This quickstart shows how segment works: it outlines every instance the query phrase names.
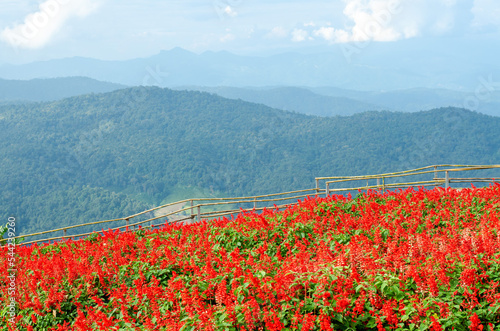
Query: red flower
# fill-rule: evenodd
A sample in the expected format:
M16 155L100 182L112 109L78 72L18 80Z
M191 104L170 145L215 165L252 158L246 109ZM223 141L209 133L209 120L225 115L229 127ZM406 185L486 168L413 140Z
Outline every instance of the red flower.
M476 313L475 313L470 317L471 325L468 327L473 331L479 331L483 330L484 326L482 325L480 320Z

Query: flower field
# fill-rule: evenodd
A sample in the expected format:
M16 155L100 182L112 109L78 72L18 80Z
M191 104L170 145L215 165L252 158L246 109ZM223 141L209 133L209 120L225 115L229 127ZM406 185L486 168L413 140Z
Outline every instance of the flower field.
M14 324L10 323L7 306L8 272L2 267L0 277L0 329L6 330L402 330L500 330L500 185L496 184L486 188L417 190L413 189L383 194L375 192L360 194L354 199L337 196L307 199L284 210L267 210L261 213L243 213L232 219L222 219L190 225L167 225L157 230L120 233L109 232L77 242L70 241L43 246L17 247L17 316ZM7 266L8 252L4 246L0 254L0 263Z

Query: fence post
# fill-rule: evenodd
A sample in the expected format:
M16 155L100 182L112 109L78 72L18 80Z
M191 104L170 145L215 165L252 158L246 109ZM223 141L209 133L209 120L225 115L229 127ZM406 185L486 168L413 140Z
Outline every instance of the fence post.
M385 186L385 177L382 177L382 187L384 194L386 189Z
M199 204L197 207L197 217L199 223L201 220L201 207Z
M194 214L193 210L194 202L193 200L190 201L191 213L191 218L190 223L192 223L190 224L195 223L194 220Z
M319 179L315 179L316 185L316 192L315 196L318 196L319 190Z
M326 184L326 197L328 197L330 193L330 189L328 181Z
M63 231L64 237L68 236L67 235L67 231L66 227Z
M130 231L129 226L130 222L129 218L126 218L126 231Z
M449 188L450 181L449 177L449 173L447 170L445 173L445 188Z
M254 199L254 209L258 208L257 207L257 201L255 197Z

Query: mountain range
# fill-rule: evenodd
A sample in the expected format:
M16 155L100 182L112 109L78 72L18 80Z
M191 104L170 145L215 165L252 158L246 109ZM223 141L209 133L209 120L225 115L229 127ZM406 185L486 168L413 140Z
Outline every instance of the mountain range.
M184 89L214 93L230 99L239 99L251 102L264 104L270 107L312 115L325 116L346 115L375 110L382 110L406 112L413 112L451 106L461 108L465 108L490 115L500 116L500 91L492 91L483 98L478 98L475 94L464 92L442 89L432 89L420 88L380 92L347 90L333 87L263 87L255 88L183 86L173 88L180 90Z
M230 87L220 86L216 87L198 86L176 86L175 90L185 90L202 91L216 94L229 99L239 99L250 102L263 104L270 107L290 111L311 115L324 116L349 115L368 111L381 110L412 112L450 106L462 108L468 108L486 114L500 116L500 91L491 91L486 96L478 98L475 94L457 91L441 89L412 89L377 92L358 91L329 87ZM6 80L0 79L0 104L27 102L53 101L73 96L77 96L92 93L103 93L125 88L125 85L99 81L85 77L64 77L60 78L24 80Z
M290 52L264 56L239 55L223 51L197 54L180 48L171 49L149 57L118 61L109 61L79 57L58 59L15 65L4 64L0 66L0 78L27 80L37 78L48 78L80 76L131 86L146 85L154 85L162 87L171 87L188 85L213 87L218 86L246 87L279 86L302 86L311 87L332 86L345 89L368 91L388 91L415 88L441 88L472 92L481 86L481 81L487 79L491 75L493 81L497 81L500 74L500 67L494 55L482 54L480 63L473 58L464 58L465 53L457 46L448 50L440 40L425 43L425 48L415 40L404 41L406 53L402 54L390 43L375 43L357 51L354 56L348 56L342 47L332 47L313 53ZM427 56L410 60L404 55L408 53L417 54L422 52L433 52L434 56ZM469 55L479 50L470 49L474 42L467 44Z
M127 86L99 81L84 77L62 77L64 78L48 79L16 80L8 80L0 79L0 102L32 102L53 101L73 96L82 95L92 93L99 93L110 92L119 89L125 88Z

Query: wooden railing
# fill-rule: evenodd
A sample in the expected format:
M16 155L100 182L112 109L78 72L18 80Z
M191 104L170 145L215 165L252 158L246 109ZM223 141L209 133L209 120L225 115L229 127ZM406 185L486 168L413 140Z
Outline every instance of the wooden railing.
M96 232L88 232L67 234L69 231L73 232L79 228L99 225L108 226L108 230L133 231L138 229L159 226L167 223L192 223L206 219L212 219L235 214L244 211L258 211L272 207L282 207L297 203L299 199L308 197L352 192L356 193L361 190L377 190L384 191L418 186L429 187L442 186L446 188L457 184L499 182L500 178L496 172L500 169L500 165L435 165L404 171L374 175L356 176L321 177L316 178L316 188L257 196L228 198L210 198L188 199L163 205L126 217L109 220L92 222L35 233L18 236L16 239L23 239L22 245L68 239L77 239L84 238ZM462 178L456 177L459 172L480 171L488 170L495 172L496 177L491 176ZM63 234L58 236L46 236L55 233ZM431 179L423 179L427 175L432 175ZM406 180L413 177L413 181ZM27 237L32 240L26 241ZM5 242L3 238L0 243Z
M458 172L462 172L486 170L496 170L500 169L500 165L433 165L430 166L404 171L374 175L354 176L320 177L316 178L316 188L320 187L322 182L325 186L324 190L327 196L332 193L362 190L386 190L407 188L410 187L428 187L443 186L448 189L452 184L475 183L488 183L500 181L498 177L471 177L467 178L461 177L454 177ZM433 178L422 181L422 176L433 174ZM415 181L405 182L400 179L411 177L415 178ZM349 184L353 182L360 183L349 186L339 184ZM367 185L363 185L365 181Z

